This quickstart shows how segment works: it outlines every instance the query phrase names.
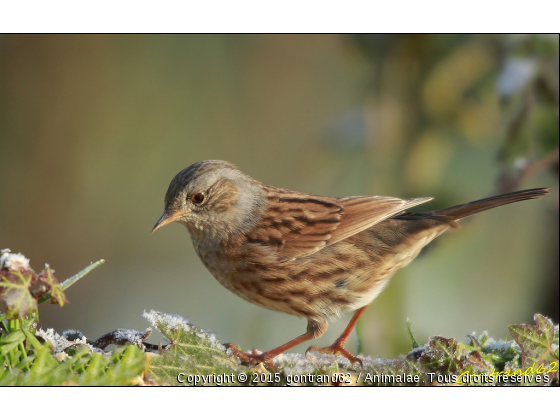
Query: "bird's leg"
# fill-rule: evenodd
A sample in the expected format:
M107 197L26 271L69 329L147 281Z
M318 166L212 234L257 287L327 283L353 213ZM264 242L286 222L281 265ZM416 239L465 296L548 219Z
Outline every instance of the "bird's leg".
M275 370L277 369L276 365L273 363L273 359L280 354L306 341L319 337L327 330L328 326L327 321L321 321L309 320L306 333L299 336L280 346L259 355L254 351L250 354L241 351L232 344L226 344L226 348L231 349L234 355L242 361L242 362L256 364L262 363L270 369Z
M234 355L242 361L242 362L255 364L262 363L272 370L276 370L277 368L272 361L277 356L287 350L297 345L313 338L314 337L307 332L276 348L263 353L259 355L254 350L252 354L246 353L237 349L233 344L227 344L226 347L232 350Z
M358 320L365 311L368 306L365 306L357 310L344 331L338 339L332 345L327 347L321 348L317 346L312 346L307 349L306 353L317 351L321 353L335 354L335 356L340 354L347 358L352 364L359 363L363 366L361 360L357 357L344 348L349 336L356 324Z

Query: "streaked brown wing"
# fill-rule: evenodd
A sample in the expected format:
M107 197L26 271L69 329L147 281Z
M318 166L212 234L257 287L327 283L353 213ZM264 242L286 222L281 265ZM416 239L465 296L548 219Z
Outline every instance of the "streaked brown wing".
M360 196L358 197L350 197L338 199L337 203L343 206L343 214L340 225L332 232L331 238L327 242L327 246L354 235L361 231L370 227L411 207L416 206L433 199L431 197L408 199L402 199L390 197L378 196Z
M424 198L408 200L402 200L397 198L373 196L369 197L351 197L339 199L308 195L268 186L264 186L269 204L257 226L248 235L249 242L262 243L275 247L280 256L290 259L312 254L327 246L353 235L408 208L430 200L432 198Z

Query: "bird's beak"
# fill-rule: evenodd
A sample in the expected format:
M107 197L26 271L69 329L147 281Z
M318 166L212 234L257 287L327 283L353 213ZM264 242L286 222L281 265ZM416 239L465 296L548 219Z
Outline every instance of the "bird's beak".
M175 221L179 220L183 214L183 212L179 210L173 210L165 209L164 213L162 215L155 225L152 230L152 233L164 226Z

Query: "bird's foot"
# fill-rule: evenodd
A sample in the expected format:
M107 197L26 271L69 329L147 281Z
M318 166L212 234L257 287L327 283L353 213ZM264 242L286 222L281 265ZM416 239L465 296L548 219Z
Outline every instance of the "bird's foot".
M363 363L361 359L351 353L343 347L343 344L340 344L337 340L333 345L326 347L321 348L317 346L312 346L307 349L305 354L307 355L308 353L316 351L323 354L332 354L336 356L341 355L350 361L352 365L359 363L361 368L363 369Z
M227 349L231 349L234 356L238 358L242 363L251 364L257 365L262 363L267 369L272 370L278 370L278 367L271 360L276 356L267 352L259 354L255 349L251 353L247 353L240 350L233 344L229 343L225 345Z

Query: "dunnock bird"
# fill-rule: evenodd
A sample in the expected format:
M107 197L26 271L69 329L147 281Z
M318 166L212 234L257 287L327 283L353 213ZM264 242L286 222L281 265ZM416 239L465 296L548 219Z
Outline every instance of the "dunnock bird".
M247 301L265 308L307 318L307 332L283 345L259 355L241 352L232 345L228 345L242 361L273 366L273 358L298 344L321 336L328 328L328 320L349 311L356 311L348 326L334 344L326 348L310 347L308 351L342 354L354 364L360 360L343 348L353 328L367 307L384 288L396 271L410 263L429 242L446 231L458 228L458 221L468 216L506 204L536 198L549 193L549 188L537 188L505 194L443 209L417 213L406 213L406 209L428 201L433 198L402 199L380 196L358 196L342 198L321 197L265 185L253 179L226 161L211 160L195 163L178 173L171 182L165 197L165 211L152 230L154 231L176 220L188 228L196 252L206 267L222 285Z

